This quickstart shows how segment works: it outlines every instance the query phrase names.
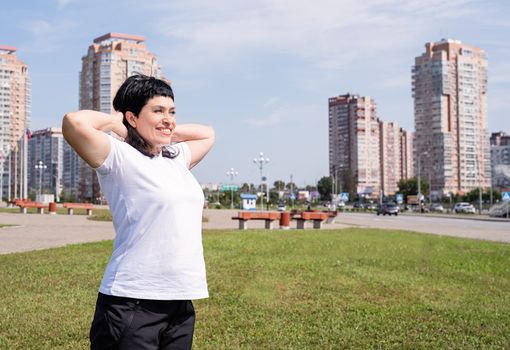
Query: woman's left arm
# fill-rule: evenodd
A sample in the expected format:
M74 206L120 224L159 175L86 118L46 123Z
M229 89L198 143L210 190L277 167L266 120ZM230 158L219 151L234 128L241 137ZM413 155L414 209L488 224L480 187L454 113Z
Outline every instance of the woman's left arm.
M197 124L179 124L175 127L172 139L173 142L186 142L191 151L191 156L190 169L200 162L213 146L215 139L215 133L213 127Z

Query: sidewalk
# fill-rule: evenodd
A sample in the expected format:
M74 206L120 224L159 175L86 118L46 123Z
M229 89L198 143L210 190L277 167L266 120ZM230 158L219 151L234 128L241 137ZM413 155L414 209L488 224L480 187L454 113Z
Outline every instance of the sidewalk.
M115 235L113 226L111 222L101 222L89 220L85 215L65 215L33 214L0 213L0 224L5 225L17 225L10 227L4 227L0 228L0 254L5 254L13 252L21 252L61 246L69 244L89 242L111 239L113 239Z

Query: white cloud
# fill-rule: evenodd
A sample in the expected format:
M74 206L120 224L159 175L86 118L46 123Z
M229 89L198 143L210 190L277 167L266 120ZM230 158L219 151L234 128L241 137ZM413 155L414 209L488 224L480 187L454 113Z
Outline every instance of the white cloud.
M267 99L263 104L264 107L269 107L274 105L278 103L280 99L277 97L271 97Z
M57 0L57 8L60 10L64 9L66 7L71 3L76 2L76 0Z
M260 128L277 125L281 123L285 118L287 114L286 110L284 108L280 108L271 112L265 117L256 117L244 120L246 123L253 127Z
M60 42L62 42L64 38L75 25L72 21L67 20L56 23L51 23L45 20L35 20L28 23L27 27L32 35L32 42L27 47L26 52L32 52L47 53L56 51Z
M406 44L413 44L419 35L429 31L434 22L463 16L475 11L473 0L454 0L446 2L442 0L401 1L397 0L374 0L361 2L353 0L336 1L330 0L307 1L303 0L268 0L239 4L234 1L224 0L207 7L208 11L201 10L202 1L180 2L176 4L159 3L159 11L168 12L168 16L156 21L155 26L162 36L166 36L179 43L174 50L174 58L182 65L188 64L196 68L214 64L239 64L239 58L265 53L292 55L322 69L338 69L364 57L378 57L383 52L395 50Z

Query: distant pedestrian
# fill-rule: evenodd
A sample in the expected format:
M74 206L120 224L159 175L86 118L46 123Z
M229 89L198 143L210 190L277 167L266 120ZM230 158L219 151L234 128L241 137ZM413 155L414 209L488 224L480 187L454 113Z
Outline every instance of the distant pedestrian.
M113 101L113 107L117 112L112 115L89 110L68 113L64 118L62 128L65 139L88 164L95 169L103 192L109 204L116 233L113 252L100 285L95 313L90 332L91 349L191 349L194 329L195 311L191 300L208 297L201 233L202 210L204 202L202 189L189 170L207 154L214 142L214 130L210 127L194 124L176 125L173 91L167 83L153 77L137 75L128 78L119 89ZM107 134L110 130L126 140L122 141Z

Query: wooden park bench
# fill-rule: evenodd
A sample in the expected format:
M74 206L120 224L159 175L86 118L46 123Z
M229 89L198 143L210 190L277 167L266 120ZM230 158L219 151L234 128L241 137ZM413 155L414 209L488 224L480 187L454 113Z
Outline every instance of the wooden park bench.
M66 202L62 204L65 209L66 207L68 211L68 215L73 215L74 213L74 209L86 209L86 212L88 216L92 215L92 211L94 208L93 204L89 203L72 203Z
M278 212L264 211L266 212L258 211L240 211L237 216L231 218L239 221L239 229L244 230L248 229L248 220L264 220L266 229L274 229L274 222L280 219L280 213Z
M48 205L39 202L35 202L23 200L15 200L15 205L20 207L20 213L27 214L27 209L30 208L36 208L38 213L40 214L44 214L44 210L47 206Z
M307 221L313 221L313 228L316 229L320 229L323 222L327 220L329 216L330 215L326 212L320 212L302 211L304 212L294 214L293 219L297 220L297 229L304 229L305 223Z
M323 211L328 214L327 221L328 225L329 224L335 223L335 220L338 214L338 211L336 210L331 210L327 211Z

